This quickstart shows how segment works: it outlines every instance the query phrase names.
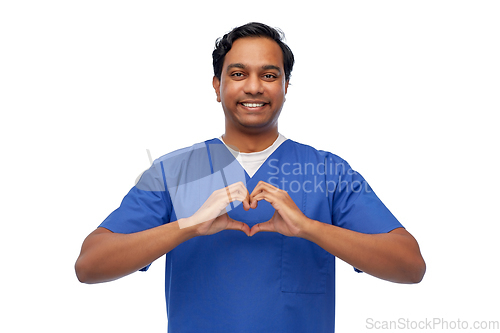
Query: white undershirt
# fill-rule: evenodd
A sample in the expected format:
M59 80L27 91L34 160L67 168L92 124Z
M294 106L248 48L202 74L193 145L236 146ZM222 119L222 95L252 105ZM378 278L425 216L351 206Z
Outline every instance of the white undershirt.
M259 152L247 153L241 153L235 150L230 147L223 141L222 136L218 138L222 141L235 157L236 159L248 174L251 178L255 174L260 167L267 159L283 142L287 140L281 133L278 137L273 144L264 150Z

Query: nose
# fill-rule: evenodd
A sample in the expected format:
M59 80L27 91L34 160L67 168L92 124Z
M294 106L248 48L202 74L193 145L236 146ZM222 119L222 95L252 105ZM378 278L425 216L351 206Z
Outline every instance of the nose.
M257 75L249 75L247 79L245 80L244 91L246 94L255 95L262 94L264 89L263 83L259 76Z

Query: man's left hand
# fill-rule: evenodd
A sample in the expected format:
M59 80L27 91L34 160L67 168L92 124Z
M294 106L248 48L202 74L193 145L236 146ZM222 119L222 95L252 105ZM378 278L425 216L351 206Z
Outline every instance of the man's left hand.
M257 224L252 227L250 233L250 237L261 231L273 232L277 232L287 236L292 236L299 237L304 229L312 221L306 217L291 198L287 192L267 183L261 180L254 189L250 196L250 207L254 209L256 208L259 200L264 200L270 203L276 211L273 216L269 221Z

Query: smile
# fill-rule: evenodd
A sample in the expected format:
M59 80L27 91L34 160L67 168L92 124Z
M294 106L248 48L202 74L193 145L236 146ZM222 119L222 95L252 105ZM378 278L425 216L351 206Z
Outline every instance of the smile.
M243 106L251 108L255 108L264 106L265 103L242 103Z

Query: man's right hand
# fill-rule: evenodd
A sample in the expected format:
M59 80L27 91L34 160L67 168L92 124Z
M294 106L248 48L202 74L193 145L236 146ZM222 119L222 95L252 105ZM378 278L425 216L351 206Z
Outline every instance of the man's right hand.
M180 228L194 227L198 235L211 235L223 230L241 230L250 236L250 229L248 225L242 222L236 221L230 218L226 211L226 207L232 202L239 201L243 204L243 208L247 211L250 209L249 194L245 186L241 181L224 188L214 191L197 212L188 218L178 220Z
M244 184L240 182L214 192L210 196L193 216L146 230L128 234L114 233L107 229L100 227L87 236L82 246L81 252L75 265L75 269L79 280L86 283L96 283L109 281L117 279L136 271L144 267L182 243L196 236L213 234L226 229L241 230L250 236L250 229L247 224L232 220L228 215L225 209L232 201L241 201L245 210L250 209L249 194Z

